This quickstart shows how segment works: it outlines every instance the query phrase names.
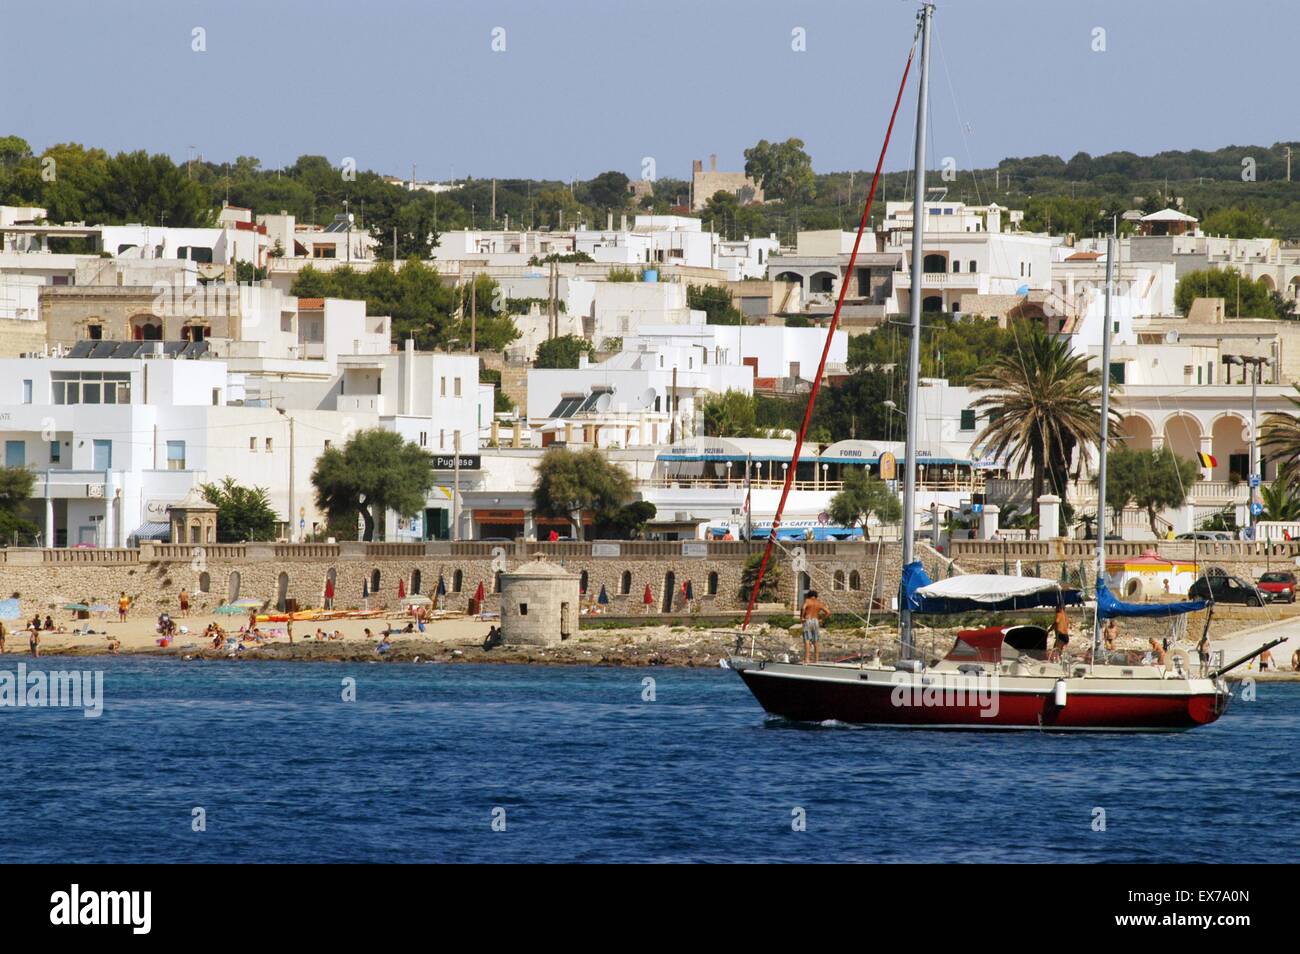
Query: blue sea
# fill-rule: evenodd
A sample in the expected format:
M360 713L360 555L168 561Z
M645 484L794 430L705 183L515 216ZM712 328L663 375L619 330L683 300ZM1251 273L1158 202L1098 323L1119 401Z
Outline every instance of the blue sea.
M200 662L124 657L26 660L49 669L95 667L104 670L104 711L97 720L68 709L0 709L0 746L5 768L0 810L0 862L511 862L814 861L954 862L1277 861L1293 857L1300 833L1294 802L1300 779L1294 747L1300 728L1300 685L1260 684L1256 702L1237 702L1218 724L1181 735L1121 736L947 733L791 724L767 718L732 671L475 665ZM343 701L346 680L355 680L355 701Z

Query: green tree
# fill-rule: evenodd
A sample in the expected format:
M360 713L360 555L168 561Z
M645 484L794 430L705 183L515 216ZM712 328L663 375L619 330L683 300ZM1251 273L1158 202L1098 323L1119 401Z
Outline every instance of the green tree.
M646 524L656 516L657 507L649 501L634 501L623 506L603 520L593 525L593 531L596 539L636 539L641 535Z
M864 537L869 538L868 521L873 514L883 524L895 524L902 518L902 508L898 495L890 489L885 482L856 467L848 470L844 476L842 489L833 496L828 509L829 516L837 524L845 527L862 526Z
M202 484L199 489L205 500L217 507L217 541L223 543L274 540L279 519L270 505L267 489L259 487L247 487L240 485L230 476L217 483Z
M477 274L473 281L462 286L460 292L461 321L457 330L457 338L464 348L468 348L472 336L475 343L475 351L502 351L521 334L509 312L504 294L496 281L486 274ZM477 314L473 314L472 303L477 309ZM472 299L470 294L471 283L473 287Z
M605 209L618 209L624 207L629 197L629 179L624 173L616 171L608 171L600 174L585 184L584 191L588 202L595 207Z
M32 495L35 483L35 473L25 467L13 466L0 467L0 543L31 543L37 529L34 523L24 517L22 513ZM54 541L44 541L45 546L52 546Z
M1300 487L1300 396L1295 394L1286 396L1293 409L1289 411L1267 413L1260 428L1260 446L1262 455L1277 462L1279 482L1284 483L1293 488ZM1300 393L1300 382L1294 386Z
M1286 481L1277 480L1260 487L1260 500L1263 510L1259 519L1270 521L1292 522L1300 519L1300 497Z
M1121 447L1109 452L1107 459L1107 481L1106 506L1113 513L1115 525L1119 526L1123 510L1131 503L1146 512L1152 533L1160 535L1155 521L1162 510L1180 508L1186 501L1190 488L1198 479L1198 466L1195 461L1177 456L1167 447L1154 452Z
M1227 317L1249 317L1272 318L1278 316L1270 295L1270 289L1263 279L1254 280L1242 275L1236 268L1229 267L1222 269L1208 269L1189 272L1178 281L1175 291L1175 305L1180 314L1187 315L1195 298L1220 298L1224 300L1224 312Z
M404 517L411 517L421 511L434 481L431 456L395 432L377 428L359 431L342 447L329 447L318 457L312 476L318 506L327 512L331 519L359 514L364 524L363 540L374 541L377 526L389 509Z
M780 143L772 143L764 139L744 152L746 174L762 187L766 200L779 200L786 203L805 203L811 200L815 193L815 180L810 157L804 149L804 142L796 137Z
M758 436L759 430L756 424L756 412L753 397L738 390L729 390L724 393L711 395L705 398L701 405L704 435L714 437L748 438Z
M595 448L574 451L561 447L551 447L537 464L537 478L533 493L535 512L543 516L568 518L575 525L575 539L584 539L582 514L590 514L595 525L615 520L622 508L633 498L633 483L628 473Z
M707 324L730 325L737 325L742 323L742 313L734 306L731 294L725 287L713 285L697 286L690 283L687 290L687 300L689 309L705 311Z
M770 559L764 572L757 602L778 602L781 598L781 586L783 574L783 566L780 560ZM748 557L742 569L739 598L747 604L757 579L763 553L755 553Z
M535 368L553 369L577 368L582 355L594 354L594 347L590 341L578 335L565 335L545 341L538 345L534 364Z
M972 389L991 392L978 398L972 406L986 414L989 421L974 441L981 453L1006 459L1012 470L1032 469L1033 500L1042 495L1050 473L1056 494L1064 495L1069 461L1074 450L1097 445L1100 427L1095 409L1101 398L1101 374L1088 368L1087 356L1073 353L1069 339L1049 336L1037 323L1019 327L1016 348L995 358L968 379ZM1080 453L1081 466L1088 456Z
M1257 206L1221 208L1207 214L1200 223L1202 231L1211 235L1219 235L1244 239L1277 237L1277 230L1271 227L1265 215Z

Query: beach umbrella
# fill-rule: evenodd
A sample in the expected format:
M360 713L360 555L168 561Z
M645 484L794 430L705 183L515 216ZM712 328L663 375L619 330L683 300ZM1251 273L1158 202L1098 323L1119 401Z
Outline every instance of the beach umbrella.
M436 593L437 596L445 596L447 592L447 589L445 581L442 575L439 575Z
M419 594L413 594L402 598L403 602L409 605L428 605L432 602L429 597Z
M652 605L654 602L654 598L650 584L647 583L643 595L643 603L646 605Z
M91 611L99 613L108 612L111 608L108 604L99 603L91 605Z
M324 598L328 600L333 600L335 593L335 587L333 579L327 578L325 583L324 594Z
M605 585L602 583L597 600L598 604L602 605L606 605L610 602Z
M363 586L362 599L364 600L369 598L370 592L368 583L368 579L363 578Z
M233 604L226 604L216 608L214 612L220 615L235 615L243 613L243 608Z
M399 578L397 595L399 600L405 599L406 594L405 585L405 581L403 578Z
M62 606L63 609L73 611L90 611L90 606L84 603L67 603Z
M693 592L693 586L692 581L688 579L683 583L683 592L685 599L689 602L694 600Z
M232 605L244 608L251 608L260 607L263 601L246 597L235 601Z
M19 600L10 598L0 601L0 620L12 620L22 618L23 614L20 605Z
M483 581L480 581L475 591L474 600L481 605L485 597L485 589Z

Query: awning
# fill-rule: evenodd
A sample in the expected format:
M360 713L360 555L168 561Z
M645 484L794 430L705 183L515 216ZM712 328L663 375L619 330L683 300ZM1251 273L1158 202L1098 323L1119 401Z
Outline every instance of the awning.
M1079 591L1061 587L1058 581L1044 578L989 574L976 574L952 577L936 582L931 581L918 560L904 568L901 587L905 603L913 612L928 614L1013 610L1062 605L1080 605L1083 601Z
M128 536L137 541L147 541L168 542L170 537L170 524L162 522L145 522Z
M1203 609L1209 604L1204 600L1196 600L1168 603L1128 603L1118 600L1103 579L1097 581L1097 612L1101 618L1124 617L1165 617L1181 615Z

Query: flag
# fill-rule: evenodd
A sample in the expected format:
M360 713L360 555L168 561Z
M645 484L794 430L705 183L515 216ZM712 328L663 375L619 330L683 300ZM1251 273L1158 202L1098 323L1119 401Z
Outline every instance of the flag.
M1198 452L1197 454L1200 464L1203 468L1213 468L1217 466L1217 459L1212 455L1205 452Z

